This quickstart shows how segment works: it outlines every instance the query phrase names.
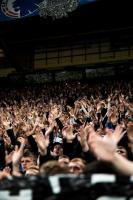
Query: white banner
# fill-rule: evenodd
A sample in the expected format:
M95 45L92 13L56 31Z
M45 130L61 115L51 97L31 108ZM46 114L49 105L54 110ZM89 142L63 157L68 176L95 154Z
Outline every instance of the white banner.
M0 200L32 200L32 190L28 189L22 189L24 190L20 190L18 195L10 195L11 192L9 191L0 191Z

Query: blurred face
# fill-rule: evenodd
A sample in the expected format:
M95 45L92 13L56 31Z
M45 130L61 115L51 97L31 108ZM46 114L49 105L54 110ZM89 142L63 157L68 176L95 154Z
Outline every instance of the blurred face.
M131 127L129 128L133 127L133 121L129 120L127 124L127 127Z
M53 153L54 156L61 156L63 153L63 149L61 145L59 144L58 144L54 146Z
M75 174L78 175L83 173L85 165L81 162L79 161L75 162L71 161L68 166L69 166L69 170L70 172Z
M127 151L124 147L120 146L118 146L118 148L116 150L117 153L122 155L123 157L127 158Z
M27 171L31 166L35 164L34 158L32 157L22 157L21 162L21 164L23 171Z
M100 129L97 129L96 133L102 137L105 135L105 131L99 128Z

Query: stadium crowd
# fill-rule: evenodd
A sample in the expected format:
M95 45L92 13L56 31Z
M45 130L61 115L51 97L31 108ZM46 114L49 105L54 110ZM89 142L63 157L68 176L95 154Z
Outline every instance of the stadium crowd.
M42 85L19 88L12 88L0 89L0 179L13 176L26 176L42 174L45 175L52 175L62 173L73 173L77 175L84 173L86 174L95 172L112 173L116 173L124 175L133 175L133 86L133 82L117 81L106 81L102 83L87 83L75 82L49 83Z

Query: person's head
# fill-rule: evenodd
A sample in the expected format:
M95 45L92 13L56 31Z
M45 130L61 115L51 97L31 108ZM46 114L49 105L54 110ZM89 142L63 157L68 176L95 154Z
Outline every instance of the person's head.
M33 153L28 151L27 153L26 151L21 159L21 163L22 169L24 172L28 170L31 166L36 165L37 165L37 158Z
M54 157L63 155L63 148L62 143L56 142L52 145L52 150L51 148L52 154Z
M102 161L97 160L92 162L88 164L87 164L84 174L96 174L100 173L111 174L116 174L117 172L110 163Z
M129 127L133 126L133 117L132 116L128 118L127 127Z
M61 155L63 156L59 156L58 162L59 162L61 166L68 166L68 165L70 161L69 157L65 155Z
M86 161L80 158L76 158L72 159L69 163L68 168L69 166L69 170L72 174L73 173L77 175L84 173L86 166Z
M126 158L128 157L128 153L125 147L123 146L118 146L116 150L116 152Z
M44 175L48 176L51 175L62 174L69 173L69 171L67 167L65 167L61 166L59 162L55 160L50 160L52 161L47 161L47 162L41 165L40 170L40 175Z

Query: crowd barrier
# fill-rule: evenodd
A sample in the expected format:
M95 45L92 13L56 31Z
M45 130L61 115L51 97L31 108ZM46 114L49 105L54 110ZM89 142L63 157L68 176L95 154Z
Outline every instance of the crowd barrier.
M94 174L90 176L60 175L45 177L40 176L22 177L20 178L14 177L6 179L0 181L0 200L76 200L129 200L133 200L133 177L128 177L118 176L110 174Z

